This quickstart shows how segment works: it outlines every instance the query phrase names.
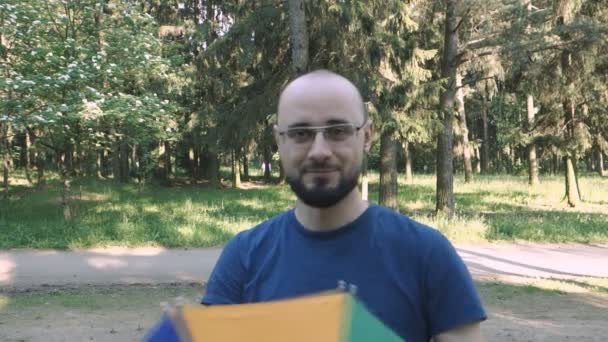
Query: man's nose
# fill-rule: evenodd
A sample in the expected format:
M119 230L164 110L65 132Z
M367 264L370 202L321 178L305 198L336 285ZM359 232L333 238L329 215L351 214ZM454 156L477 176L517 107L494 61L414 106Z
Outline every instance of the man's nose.
M331 155L331 147L322 132L316 132L308 152L308 158L321 161L328 159Z

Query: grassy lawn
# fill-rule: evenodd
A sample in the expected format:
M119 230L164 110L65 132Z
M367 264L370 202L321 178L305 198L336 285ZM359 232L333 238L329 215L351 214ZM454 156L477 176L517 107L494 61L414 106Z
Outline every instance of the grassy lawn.
M11 180L11 201L0 201L0 249L29 247L34 248L78 248L109 245L138 246L199 247L220 245L239 231L250 227L292 206L295 198L287 186L267 185L258 182L244 183L244 189L215 189L202 185L178 185L170 187L127 185L117 185L110 181L84 179L73 182L74 220L64 222L60 202L60 189L57 179L51 178L46 189L36 192L21 176ZM416 175L414 184L400 183L399 196L400 210L418 220L438 228L455 242L504 241L523 240L541 242L608 242L608 179L595 176L584 176L579 180L584 202L579 208L568 208L563 201L563 177L542 177L540 186L534 190L529 188L525 177L503 176L477 176L473 184L465 184L457 177L455 188L458 217L451 222L433 217L435 177ZM371 175L370 200L377 203L378 175Z

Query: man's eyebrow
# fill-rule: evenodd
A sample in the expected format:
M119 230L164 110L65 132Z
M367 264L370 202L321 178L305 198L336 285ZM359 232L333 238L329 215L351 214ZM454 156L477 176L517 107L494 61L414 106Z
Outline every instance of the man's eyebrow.
M311 125L310 123L304 122L298 122L288 125L288 128L295 128L306 127L310 127Z
M332 125L350 123L346 120L342 119L329 119L331 120L327 120L323 126L328 125ZM292 124L288 125L288 128L294 128L309 127L314 126L307 122L297 122Z
M331 119L326 122L327 125L343 124L348 123L350 123L346 120L340 119Z

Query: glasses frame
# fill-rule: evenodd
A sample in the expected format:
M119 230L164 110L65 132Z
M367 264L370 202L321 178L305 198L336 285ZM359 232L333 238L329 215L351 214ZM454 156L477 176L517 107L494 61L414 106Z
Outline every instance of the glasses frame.
M338 143L342 141L337 141L327 137L326 135L327 129L331 128L340 127L352 127L354 130L353 134L343 140L345 140L357 134L361 129L367 125L368 121L367 120L363 123L359 127L352 123L339 123L330 125L318 126L301 126L289 128L283 131L278 131L278 133L281 137L285 138L288 133L292 131L299 130L305 130L310 131L314 133L309 141L301 142L294 142L295 144L300 145L304 145L312 143L316 137L316 136L320 131L326 140L334 143Z

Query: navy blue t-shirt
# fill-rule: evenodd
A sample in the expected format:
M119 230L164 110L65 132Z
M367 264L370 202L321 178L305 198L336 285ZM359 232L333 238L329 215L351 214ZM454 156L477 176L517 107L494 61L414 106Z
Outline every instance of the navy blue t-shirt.
M409 342L427 342L433 336L464 324L484 320L486 316L469 272L451 244L440 232L416 222L405 216L378 205L370 205L368 209L352 223L333 231L315 232L306 229L296 219L294 210L290 210L237 235L226 245L210 277L203 300L203 304L233 304L270 301L336 289L340 281L357 287L356 295L380 320Z

